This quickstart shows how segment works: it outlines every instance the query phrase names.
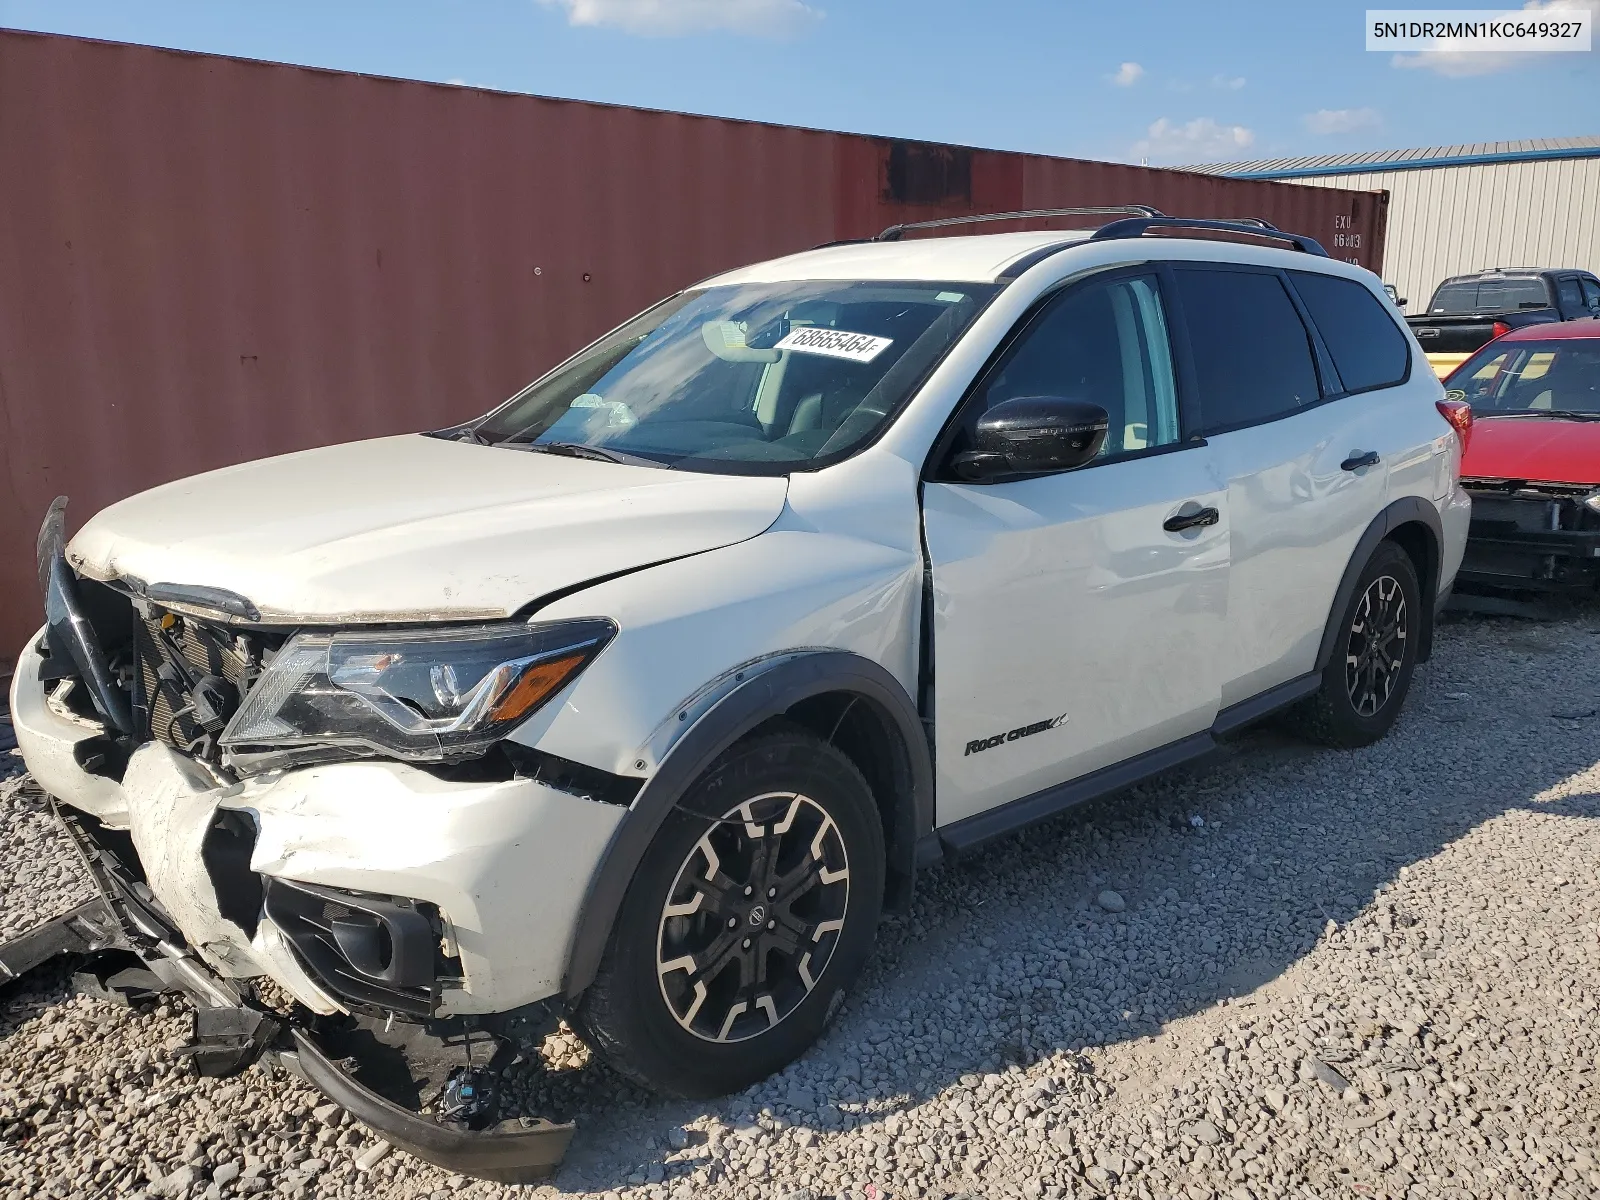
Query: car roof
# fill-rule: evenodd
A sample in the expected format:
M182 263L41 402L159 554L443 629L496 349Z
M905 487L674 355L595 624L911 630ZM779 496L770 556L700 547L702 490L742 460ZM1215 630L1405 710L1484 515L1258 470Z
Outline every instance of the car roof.
M1066 247L1089 240L1094 231L1085 229L955 236L939 236L890 241L841 242L738 268L704 281L700 286L778 282L808 279L993 282L1004 276L1014 264L1041 251Z
M1586 275L1593 274L1583 268L1571 267L1497 267L1449 277L1442 281L1441 285L1460 282L1475 281L1497 278L1534 278L1549 274L1561 274L1568 273Z
M924 237L890 241L867 240L833 243L780 258L741 267L701 281L694 287L702 287L818 280L861 281L903 281L993 283L1012 278L1055 253L1076 247L1129 245L1124 240L1093 241L1093 229ZM1131 240L1140 244L1128 257L1149 260L1201 258L1205 260L1251 263L1350 276L1371 274L1357 267L1327 257L1213 238L1163 237Z
M1496 342L1513 342L1600 338L1600 318L1586 318L1572 321L1534 324L1515 329L1501 336Z

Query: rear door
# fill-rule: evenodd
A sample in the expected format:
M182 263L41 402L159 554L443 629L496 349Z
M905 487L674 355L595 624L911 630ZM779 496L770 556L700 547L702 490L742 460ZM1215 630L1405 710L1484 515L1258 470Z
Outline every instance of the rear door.
M1180 418L1161 272L1146 269L1094 275L1041 304L964 403L924 482L924 529L933 582L932 632L939 824L949 824L1207 729L1217 712L1227 597L1228 543L1227 499L1209 447L1189 438ZM991 404L1019 396L1043 394L1091 399L1110 413L1110 433L1098 459L1073 471L981 483L962 481L943 466L970 443L970 428Z
M1311 671L1339 581L1360 536L1386 503L1390 471L1400 462L1408 472L1416 469L1380 392L1351 393L1341 384L1326 348L1314 334L1299 295L1287 274L1276 270L1223 264L1175 265L1174 275L1199 407L1200 430L1212 448L1226 484L1231 533L1226 656L1220 703L1226 708ZM1383 316L1393 334L1409 347L1387 315ZM1308 286L1322 291L1319 275Z

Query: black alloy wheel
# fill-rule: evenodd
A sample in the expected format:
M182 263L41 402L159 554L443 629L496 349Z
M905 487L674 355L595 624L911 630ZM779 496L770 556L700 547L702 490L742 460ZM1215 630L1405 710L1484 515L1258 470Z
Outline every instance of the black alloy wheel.
M1346 686L1352 708L1360 717L1373 717L1390 701L1405 661L1409 630L1409 612L1402 583L1393 576L1385 574L1373 579L1359 598L1349 632L1345 672Z
M835 823L824 808L802 793L778 792L752 797L729 810L694 846L680 868L661 913L657 945L657 969L662 995L678 1024L697 1037L714 1042L739 1042L770 1030L793 1013L823 973L836 946L848 912L850 879L848 854Z
M1386 735L1402 710L1416 662L1424 602L1416 568L1408 553L1396 541L1381 541L1362 570L1343 612L1329 619L1336 633L1331 659L1323 671L1318 691L1283 715L1283 723L1306 739L1332 747L1355 748L1372 744Z
M740 1090L780 1069L804 1052L826 1027L871 951L882 902L886 867L882 825L873 792L852 762L836 747L791 724L775 724L733 745L679 798L646 851L623 900L597 973L570 1016L579 1032L619 1072L657 1092L701 1099Z

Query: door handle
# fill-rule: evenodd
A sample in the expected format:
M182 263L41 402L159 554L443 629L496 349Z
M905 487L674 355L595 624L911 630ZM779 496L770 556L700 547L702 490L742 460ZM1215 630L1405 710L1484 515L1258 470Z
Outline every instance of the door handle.
M1182 532L1192 528L1215 526L1220 520L1219 511L1213 507L1203 507L1194 512L1175 515L1167 519L1163 524L1164 531L1175 533Z
M1380 461L1379 454L1375 451L1366 451L1351 456L1341 463L1341 470L1351 472L1367 467L1377 465Z

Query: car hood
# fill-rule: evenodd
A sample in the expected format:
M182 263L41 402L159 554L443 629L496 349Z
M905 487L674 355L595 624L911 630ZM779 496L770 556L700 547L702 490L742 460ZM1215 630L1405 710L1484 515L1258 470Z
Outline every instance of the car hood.
M1462 461L1461 474L1468 477L1582 484L1600 483L1600 421L1564 420L1557 418L1501 416L1474 420L1468 449Z
M69 544L68 559L84 576L222 589L253 602L263 623L322 624L506 617L541 597L622 572L756 537L780 515L788 489L786 478L711 475L576 459L409 434L324 448L229 467L167 484L109 506L90 520Z

